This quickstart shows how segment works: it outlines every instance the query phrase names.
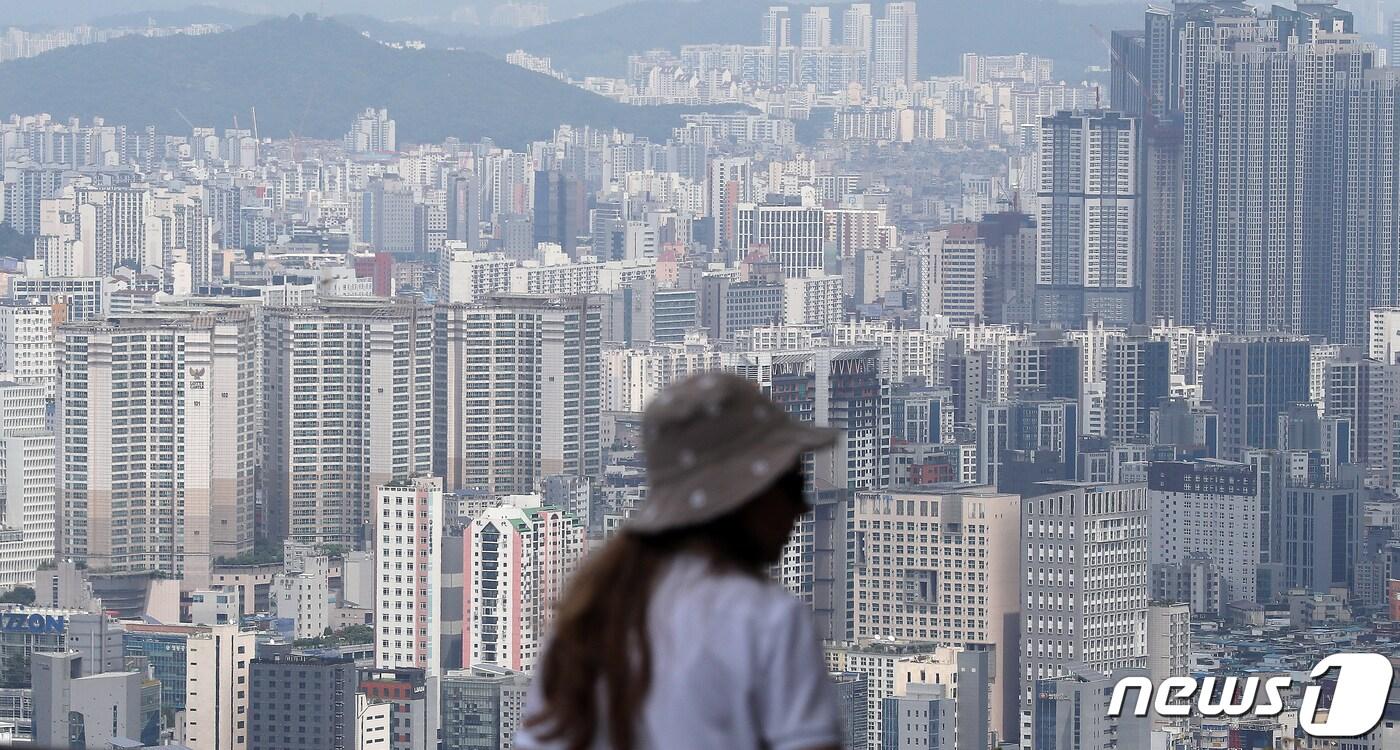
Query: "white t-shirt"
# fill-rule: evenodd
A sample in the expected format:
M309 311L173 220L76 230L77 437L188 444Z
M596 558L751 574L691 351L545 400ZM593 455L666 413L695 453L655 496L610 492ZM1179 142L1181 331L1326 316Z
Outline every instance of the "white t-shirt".
M801 750L840 745L841 737L836 699L808 608L775 584L736 572L715 572L708 561L695 555L682 555L661 575L648 612L653 677L636 732L636 750L748 750ZM520 750L559 750L564 744L544 741L522 726L514 745ZM527 698L524 716L530 717L541 707L540 680L538 674ZM593 743L594 750L608 749L605 727Z

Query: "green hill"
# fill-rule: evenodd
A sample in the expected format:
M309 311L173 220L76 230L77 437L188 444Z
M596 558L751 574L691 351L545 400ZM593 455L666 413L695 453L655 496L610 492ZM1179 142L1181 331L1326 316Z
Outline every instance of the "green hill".
M648 108L623 105L477 52L444 49L408 50L386 47L337 22L296 16L259 23L223 34L155 39L128 37L101 44L63 48L32 58L0 64L0 116L46 112L57 118L102 116L110 123L138 127L152 125L167 133L188 133L189 125L227 127L237 118L245 127L254 106L261 136L339 138L357 112L367 107L387 107L397 122L400 142L435 142L450 136L472 139L489 137L502 144L518 146L548 136L561 123L623 129L661 139L679 122L680 108Z

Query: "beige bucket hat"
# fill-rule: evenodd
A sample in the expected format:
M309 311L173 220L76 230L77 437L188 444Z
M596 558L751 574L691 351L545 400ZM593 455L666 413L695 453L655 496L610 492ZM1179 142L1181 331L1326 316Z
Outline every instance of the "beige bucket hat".
M660 392L647 407L643 417L643 438L648 480L648 493L645 503L625 526L632 533L649 534L701 525L737 509L756 497L793 467L803 452L831 446L839 431L811 426L793 420L751 381L730 373L710 372L687 377Z

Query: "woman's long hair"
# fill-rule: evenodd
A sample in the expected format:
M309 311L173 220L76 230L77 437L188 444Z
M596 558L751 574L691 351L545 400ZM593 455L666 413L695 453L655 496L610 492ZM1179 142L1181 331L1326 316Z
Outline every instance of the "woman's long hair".
M682 551L691 550L708 557L713 565L760 575L768 562L747 531L732 514L699 527L654 535L619 534L580 568L557 607L554 633L536 676L542 681L543 709L524 720L527 726L537 729L544 740L561 741L570 750L588 750L593 744L605 720L608 744L615 750L634 750L636 722L651 687L652 668L647 622L649 607L657 582L671 560Z

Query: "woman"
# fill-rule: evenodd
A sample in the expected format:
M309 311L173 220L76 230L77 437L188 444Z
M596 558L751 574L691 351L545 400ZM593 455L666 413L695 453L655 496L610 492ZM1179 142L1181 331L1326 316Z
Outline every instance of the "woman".
M800 462L802 453L830 445L835 433L794 422L750 382L734 375L710 373L685 379L659 394L644 414L643 433L649 488L647 501L618 536L584 565L558 604L553 638L538 668L515 745L522 750L591 750L714 749L829 750L841 744L836 703L808 608L766 578L767 569L779 559L797 519L806 511Z

